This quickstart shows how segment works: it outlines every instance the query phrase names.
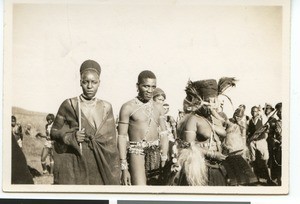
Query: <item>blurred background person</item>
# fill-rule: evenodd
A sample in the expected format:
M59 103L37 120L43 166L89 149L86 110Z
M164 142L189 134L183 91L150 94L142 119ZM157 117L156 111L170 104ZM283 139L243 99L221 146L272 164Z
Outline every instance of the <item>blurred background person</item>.
M17 129L16 118L15 116L11 116L12 133L11 137L12 141L11 146L12 147L11 152L12 157L11 172L11 184L34 184L33 178L29 170L25 156L16 138L16 132L15 134L14 129ZM17 138L20 138L17 134Z
M54 162L53 157L53 142L51 139L50 134L53 123L55 118L54 114L48 114L46 117L47 125L46 123L45 130L45 135L39 133L35 136L45 138L46 140L43 147L41 155L41 162L43 173L44 174L50 173L48 174L53 175ZM46 161L49 156L49 172L48 172L47 165L47 161Z
M11 119L12 135L14 136L20 148L22 148L23 136L23 132L21 124L17 122L17 120L15 116L13 115L11 118Z

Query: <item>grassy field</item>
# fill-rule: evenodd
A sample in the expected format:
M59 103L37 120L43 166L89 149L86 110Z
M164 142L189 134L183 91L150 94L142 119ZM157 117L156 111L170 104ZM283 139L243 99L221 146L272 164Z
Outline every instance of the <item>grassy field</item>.
M43 113L30 111L24 109L13 107L12 110L12 114L16 116L18 122L22 125L23 131L23 147L22 149L26 157L27 163L34 178L35 184L53 184L53 176L47 175L42 175L41 157L41 153L45 142L45 139L35 137L37 133L41 133L45 134L46 117L47 113ZM49 162L47 157L48 164Z

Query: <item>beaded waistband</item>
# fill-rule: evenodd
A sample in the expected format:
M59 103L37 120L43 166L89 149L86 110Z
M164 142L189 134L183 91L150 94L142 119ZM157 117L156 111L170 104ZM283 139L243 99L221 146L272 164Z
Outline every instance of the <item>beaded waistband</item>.
M142 155L146 154L145 153L145 149L148 148L157 148L159 146L160 140L157 140L149 142L144 140L143 140L139 142L134 142L130 141L129 144L128 153Z

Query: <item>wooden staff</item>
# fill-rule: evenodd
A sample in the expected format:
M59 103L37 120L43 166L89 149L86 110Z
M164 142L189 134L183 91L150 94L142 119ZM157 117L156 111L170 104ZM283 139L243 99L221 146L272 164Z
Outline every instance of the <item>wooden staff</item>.
M80 98L78 95L78 118L79 128L80 132L82 127L81 126L81 107ZM82 143L79 143L80 151L81 155L82 153Z
M278 110L274 111L270 117L268 118L267 122L264 123L264 125L255 131L251 138L248 139L249 143L254 140L258 140L264 138L261 135L269 128L268 125L268 123L273 116L274 116L277 111Z

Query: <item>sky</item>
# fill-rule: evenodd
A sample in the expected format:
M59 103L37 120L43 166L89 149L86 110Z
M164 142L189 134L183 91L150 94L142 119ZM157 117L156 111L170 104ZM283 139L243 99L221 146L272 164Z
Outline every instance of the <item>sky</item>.
M114 4L109 1L95 4L18 4L13 7L12 58L12 105L30 110L43 112L56 113L61 103L67 98L76 96L81 93L79 69L82 62L87 59L96 60L102 68L101 82L97 97L108 101L112 104L115 116L119 112L121 105L137 95L136 83L138 74L143 70L149 69L157 75L157 86L163 89L167 96L166 102L170 104L170 114L176 117L178 109L182 109L182 102L185 96L184 90L189 78L193 81L213 78L217 80L223 76L234 77L238 80L236 87L225 92L233 100L233 106L225 98L225 111L230 117L233 110L240 104L246 104L248 113L253 105L262 105L266 102L274 105L283 99L287 82L284 77L287 73L284 69L282 55L283 46L282 25L282 11L280 7L272 6L213 6L198 4L177 4L167 0L163 3L123 3Z

